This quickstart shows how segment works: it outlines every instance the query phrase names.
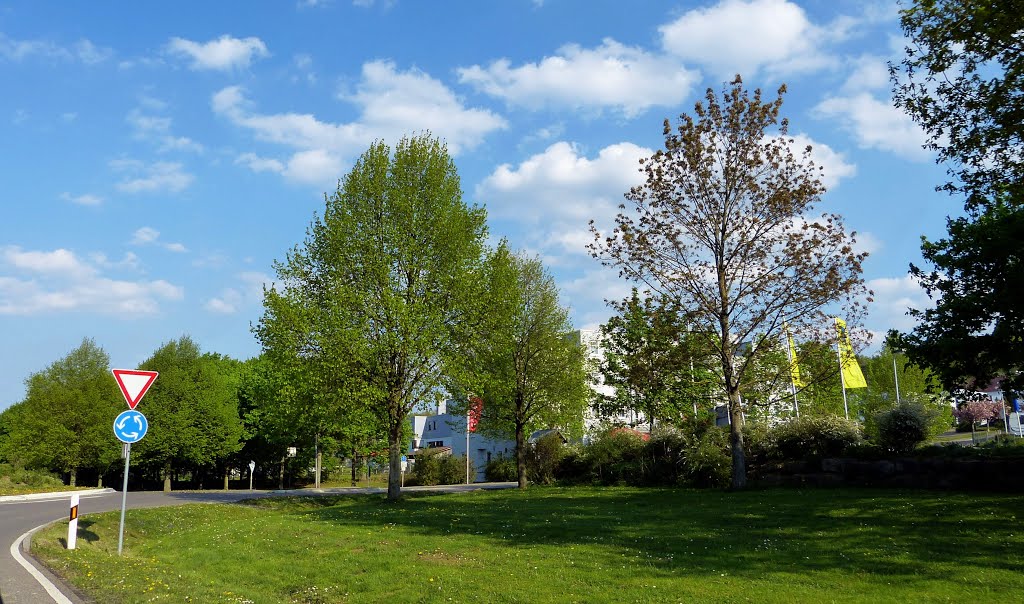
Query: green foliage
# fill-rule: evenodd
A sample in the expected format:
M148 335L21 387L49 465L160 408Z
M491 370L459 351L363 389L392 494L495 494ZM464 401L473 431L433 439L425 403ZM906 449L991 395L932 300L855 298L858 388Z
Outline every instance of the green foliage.
M526 487L526 436L537 429L556 428L571 436L581 432L583 414L590 395L583 348L568 335L573 331L567 310L559 304L557 284L540 260L512 253L504 240L488 258L485 266L486 312L480 318L472 349L468 354L470 374L454 383L463 390L477 395L484 401L479 431L516 440L517 465L523 470L518 477L521 487ZM465 414L465 407L455 406L453 413Z
M514 458L499 455L486 464L485 475L487 481L496 482L508 482L517 480L518 474L517 464Z
M91 339L84 339L81 345L45 369L30 376L26 382L27 388L26 399L3 414L3 457L23 467L69 473L74 486L78 469L87 468L102 472L119 458L120 445L112 433L111 426L116 415L124 409L121 395L110 372L108 354Z
M565 448L562 437L559 433L552 432L542 437L535 442L529 443L526 456L527 474L529 480L536 484L553 484L558 466L565 454Z
M635 484L643 476L643 456L644 442L639 433L632 430L620 428L612 428L596 435L584 449L584 457L590 480L593 484L614 485Z
M875 417L875 423L877 427L877 442L883 448L898 454L904 454L913 450L930 436L935 413L920 404L906 401L891 409L879 412Z
M6 494L10 492L27 488L34 490L42 490L48 488L60 491L64 486L63 480L49 472L39 470L30 470L23 468L19 468L7 463L0 463L0 495Z
M767 448L777 457L784 459L815 459L840 456L849 448L860 443L862 439L861 427L856 423L837 416L802 416L771 427L769 431Z
M606 385L615 389L612 396L598 396L594 405L602 415L613 415L639 410L648 421L678 423L683 416L690 415L694 406L707 407L708 392L720 382L710 369L707 355L699 351L695 337L686 331L685 315L675 303L650 296L642 297L634 286L629 299L613 303L617 313L600 329L605 356L600 361L600 371Z
M1004 388L1024 387L1024 306L1018 276L1023 268L1019 246L1024 236L1024 158L1020 152L1024 129L1024 23L1024 8L1018 0L972 2L965 0L911 0L901 12L901 24L908 43L901 63L890 66L894 87L894 102L928 133L928 147L937 152L937 161L947 167L950 179L938 188L964 198L966 216L947 219L947 237L933 242L922 238L922 255L933 269L912 266L910 270L936 304L932 308L910 311L920 323L908 334L892 334L894 340L914 361L934 369L949 390L974 380L983 384L996 377L1005 377Z
M563 458L555 475L561 482L608 485L663 486L687 485L701 487L723 487L729 484L731 477L728 433L715 425L711 414L704 414L696 418L689 418L679 427L664 426L656 430L646 442L636 431L620 428L614 428L601 432L578 452L568 452Z
M456 457L447 452L443 452L439 449L425 449L418 454L413 465L412 479L417 485L428 486L450 484L461 484L466 482L467 469L465 456ZM475 479L476 471L474 465L470 461L469 472L471 480Z
M172 473L176 470L213 468L222 463L240 449L243 430L238 411L239 362L214 354L203 354L197 344L187 336L160 346L142 365L141 369L159 371L159 377L153 384L139 408L149 420L149 431L144 439L133 445L133 457L140 465L163 476L165 490L170 490Z
M985 2L962 0L909 0L900 12L901 25L908 42L901 63L890 66L894 87L894 102L926 131L929 137L928 147L938 153L937 161L947 167L952 179L941 188L953 193L965 194L968 209L987 204L997 195L1006 192L1019 201L1024 190L1024 159L1019 152L1024 133L1024 93L1024 38L1019 34L1024 27L1024 11L1019 0L992 0Z
M457 171L445 145L428 134L401 139L394 149L376 141L358 160L327 201L323 216L314 220L303 243L289 252L285 261L275 265L281 287L265 292L265 313L256 331L266 351L280 351L279 357L310 368L301 369L306 376L320 375L323 381L311 393L313 397L330 397L325 409L344 408L346 420L388 438L390 467L388 497L398 499L400 486L400 457L405 445L406 418L415 406L434 401L452 376L460 374L476 324L476 311L481 302L479 277L486 231L484 209L465 205Z

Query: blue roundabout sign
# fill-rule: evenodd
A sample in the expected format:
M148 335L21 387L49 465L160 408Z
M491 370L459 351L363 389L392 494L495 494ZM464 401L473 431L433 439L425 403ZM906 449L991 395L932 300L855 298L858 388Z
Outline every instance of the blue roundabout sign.
M137 442L143 438L148 430L148 422L143 414L138 411L131 410L120 413L114 421L113 428L115 436L121 441L128 444Z

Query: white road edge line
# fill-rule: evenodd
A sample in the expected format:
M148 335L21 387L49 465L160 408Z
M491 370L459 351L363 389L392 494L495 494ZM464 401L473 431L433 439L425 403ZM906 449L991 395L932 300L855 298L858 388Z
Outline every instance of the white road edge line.
M37 531L53 523L53 521L34 528L21 535L10 547L10 552L14 559L30 573L40 584L53 599L56 604L73 604L51 581L22 556L21 551L21 546L24 540Z

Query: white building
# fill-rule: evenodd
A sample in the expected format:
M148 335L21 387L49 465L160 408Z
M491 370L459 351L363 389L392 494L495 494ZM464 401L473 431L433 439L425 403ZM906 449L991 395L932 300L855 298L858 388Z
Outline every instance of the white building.
M601 364L604 360L605 350L602 345L601 338L601 333L599 329L581 329L574 332L575 340L586 352L586 359L591 380L591 389L599 396L614 396L615 392L613 387L605 383L603 375L600 370ZM622 413L611 415L598 415L590 405L584 415L584 427L587 435L604 424L616 424L637 427L646 423L646 418L636 410L629 410Z
M467 453L467 417L462 415L454 415L446 412L446 406L443 402L439 407L436 415L417 415L412 417L413 437L409 451L414 452L421 449L445 447L449 449L452 455L460 457ZM485 481L485 466L494 458L499 456L513 457L515 453L515 444L514 440L493 439L475 432L470 432L468 443L469 458L476 471L474 481Z

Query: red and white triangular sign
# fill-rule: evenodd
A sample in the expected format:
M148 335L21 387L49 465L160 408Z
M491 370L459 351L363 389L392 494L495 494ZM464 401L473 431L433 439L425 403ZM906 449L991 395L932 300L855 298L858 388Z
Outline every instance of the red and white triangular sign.
M132 370L118 369L112 369L112 372L119 387L130 409L134 410L136 406L146 393L157 377L159 372L153 371Z

